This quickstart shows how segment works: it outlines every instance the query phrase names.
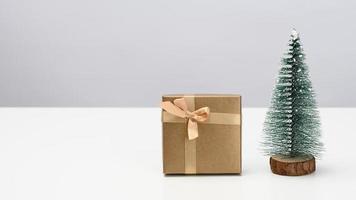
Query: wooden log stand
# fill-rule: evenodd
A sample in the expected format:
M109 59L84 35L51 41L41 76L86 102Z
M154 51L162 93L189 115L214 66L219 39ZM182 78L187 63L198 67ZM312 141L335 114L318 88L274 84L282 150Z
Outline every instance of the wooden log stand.
M297 176L306 175L311 173L315 171L316 168L314 156L310 155L304 155L293 157L289 157L280 155L276 155L271 157L270 158L270 165L271 169L274 174L289 176Z

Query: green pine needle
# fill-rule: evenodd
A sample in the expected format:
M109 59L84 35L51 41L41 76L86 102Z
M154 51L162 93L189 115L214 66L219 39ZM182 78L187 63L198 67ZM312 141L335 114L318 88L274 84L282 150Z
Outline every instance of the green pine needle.
M304 61L305 57L298 33L293 29L288 46L288 51L282 59L282 66L280 70L277 82L274 90L270 108L267 114L264 126L264 136L263 149L266 154L271 156L274 155L297 156L299 155L310 154L316 157L320 156L323 146L320 140L321 135L319 115L315 99L315 96L309 76L308 68Z

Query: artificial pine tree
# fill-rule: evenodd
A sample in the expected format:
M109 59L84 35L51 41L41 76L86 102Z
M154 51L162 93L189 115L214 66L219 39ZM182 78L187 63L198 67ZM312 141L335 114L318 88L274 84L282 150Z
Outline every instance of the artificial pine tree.
M315 161L314 157L318 157L322 149L322 144L320 141L320 124L315 97L311 82L309 78L308 68L304 61L305 57L298 33L293 29L288 45L289 49L282 60L282 65L274 91L271 103L272 104L267 114L264 126L265 135L263 145L265 153L271 156L270 161L272 172L283 175L301 175L310 173L315 171Z

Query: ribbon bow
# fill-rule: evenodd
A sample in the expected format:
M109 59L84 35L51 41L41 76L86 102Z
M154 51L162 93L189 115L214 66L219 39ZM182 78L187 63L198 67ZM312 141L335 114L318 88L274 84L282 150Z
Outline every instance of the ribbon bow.
M181 118L187 119L188 121L187 127L188 137L189 140L192 140L198 137L198 126L197 122L203 122L207 120L209 116L209 107L204 107L194 111L189 111L188 108L187 104L184 98L174 99L173 103L169 101L162 102L161 104L161 108L171 114Z

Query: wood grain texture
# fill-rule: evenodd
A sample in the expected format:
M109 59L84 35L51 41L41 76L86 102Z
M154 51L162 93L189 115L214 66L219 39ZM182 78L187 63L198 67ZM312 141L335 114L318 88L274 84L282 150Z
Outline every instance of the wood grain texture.
M316 168L315 162L315 158L311 155L307 155L294 157L289 157L278 155L270 157L270 165L271 169L274 174L289 176L297 176L306 175L314 172Z

